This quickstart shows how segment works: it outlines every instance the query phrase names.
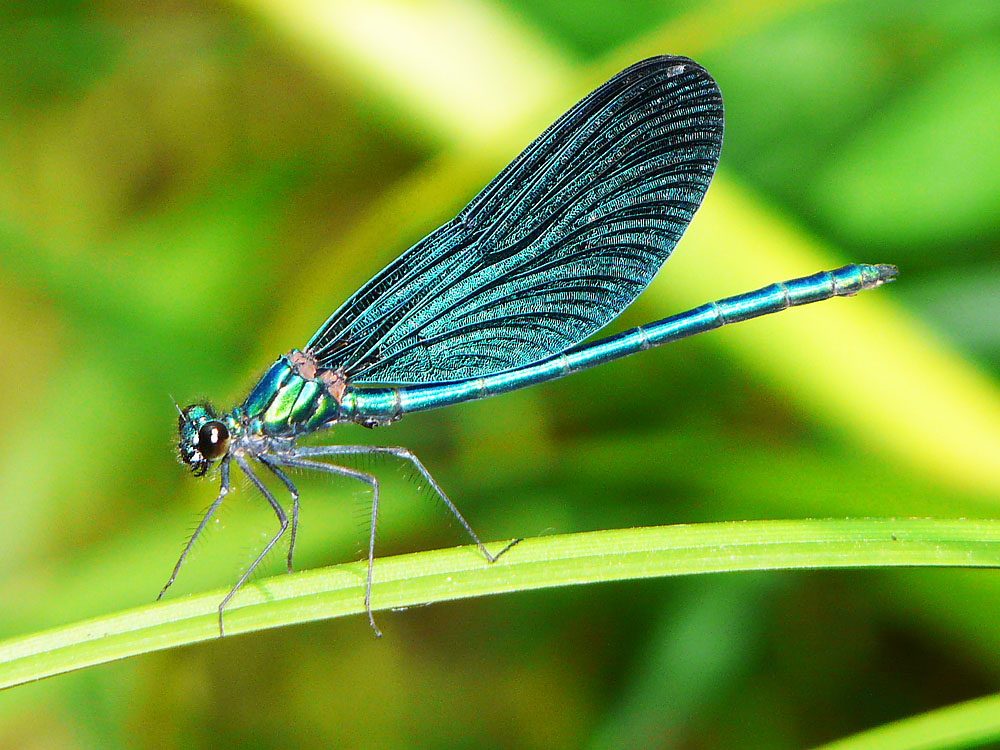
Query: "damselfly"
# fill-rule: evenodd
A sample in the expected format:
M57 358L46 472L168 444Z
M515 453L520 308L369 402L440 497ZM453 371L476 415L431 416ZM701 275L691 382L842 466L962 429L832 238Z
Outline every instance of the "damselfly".
M287 567L291 572L298 520L299 494L285 469L313 470L356 479L370 486L372 495L364 603L372 629L371 590L380 483L372 474L320 459L361 454L389 454L410 463L459 521L487 561L492 562L508 548L492 555L418 458L407 448L358 445L297 446L298 437L343 423L387 426L405 414L499 394L556 378L674 340L791 307L874 288L896 277L896 268L886 265L851 265L720 300L589 344L580 343L611 321L639 295L671 253L705 195L717 165L723 137L723 103L716 83L700 65L685 57L663 56L640 61L612 78L571 108L522 152L454 218L403 253L347 300L303 346L279 357L242 404L221 415L205 402L179 409L179 454L198 477L219 461L222 487L186 546L160 596L173 583L193 543L230 491L230 464L238 465L274 511L280 528L218 606L220 635L224 608L290 526ZM256 474L261 470L274 474L291 495L290 516Z

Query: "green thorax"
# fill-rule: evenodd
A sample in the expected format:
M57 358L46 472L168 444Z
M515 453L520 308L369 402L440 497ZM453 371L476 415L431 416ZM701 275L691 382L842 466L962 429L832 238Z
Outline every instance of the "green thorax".
M264 375L248 396L241 408L249 432L272 436L292 436L312 431L341 420L342 411L340 405L332 396L322 381L304 378L288 360L286 356L281 356Z

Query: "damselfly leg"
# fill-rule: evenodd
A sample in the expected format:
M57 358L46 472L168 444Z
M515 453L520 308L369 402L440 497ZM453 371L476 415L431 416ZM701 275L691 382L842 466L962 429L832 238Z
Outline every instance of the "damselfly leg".
M393 446L336 445L334 446L320 446L295 448L291 453L298 457L311 457L374 454L391 455L411 463L450 512L458 521L488 562L492 563L521 540L513 540L496 554L490 553L456 506L450 499L423 464L412 451L404 447Z
M335 464L312 460L319 457L373 454L393 455L411 463L449 510L457 519L488 562L492 563L521 540L517 539L509 543L497 554L490 553L454 504L447 496L420 460L408 449L401 447L393 447L354 445L337 445L333 446L315 446L295 448L285 453L272 454L272 458L284 466L321 471L357 479L366 483L372 488L372 499L368 553L368 562L364 601L370 625L377 636L381 637L381 632L375 623L371 608L371 591L373 575L374 554L378 515L379 489L378 480L372 475Z
M221 485L219 494L205 513L197 527L185 546L168 580L157 597L158 602L175 580L183 563L198 537L205 528L213 515L229 492L230 488L230 459L228 455L221 461Z
M372 490L372 502L370 520L370 533L368 551L368 561L364 602L370 625L377 637L381 637L381 632L375 623L370 604L374 554L374 547L378 516L379 484L377 478L370 474L337 465L298 457L298 451L291 451L287 453L274 455L274 459L284 466L324 472L355 479L368 484Z
M299 492L295 486L288 477L268 454L262 454L256 457L270 469L286 487L291 497L292 503L290 539L287 556L287 573L293 573L293 554L297 533L299 509Z
M247 580L256 568L280 539L288 528L288 519L284 510L271 493L251 469L245 458L235 453L234 458L240 468L269 503L274 511L279 521L280 527L278 531L270 540L253 562L241 576L235 585L220 603L218 610L220 638L224 635L223 620L223 611L228 603ZM274 469L265 463L268 468L274 471Z

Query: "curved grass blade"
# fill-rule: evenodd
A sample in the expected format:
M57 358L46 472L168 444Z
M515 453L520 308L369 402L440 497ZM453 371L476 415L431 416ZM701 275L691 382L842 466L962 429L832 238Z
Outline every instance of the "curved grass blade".
M867 731L823 745L814 750L957 750L961 748L985 748L986 744L1000 740L1000 694L994 694L934 710L877 727Z
M730 522L614 530L526 539L492 565L485 564L474 547L461 547L380 559L375 566L373 609L387 609L501 593L605 581L753 570L911 566L1000 567L1000 521L913 519L812 520ZM127 657L218 637L218 590L97 618L0 643L0 688ZM363 612L365 563L352 563L268 579L246 587L228 612L227 628L230 635Z

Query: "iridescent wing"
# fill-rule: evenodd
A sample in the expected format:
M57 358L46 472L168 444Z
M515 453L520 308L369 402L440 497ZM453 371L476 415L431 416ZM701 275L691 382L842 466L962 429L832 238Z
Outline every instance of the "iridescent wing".
M596 89L550 126L472 200L460 214L409 249L362 287L321 327L306 346L322 368L343 369L349 382L399 384L444 382L484 376L530 364L576 345L612 320L641 293L670 254L702 200L718 163L723 133L723 101L714 80L701 66L684 57L661 56L636 63Z

